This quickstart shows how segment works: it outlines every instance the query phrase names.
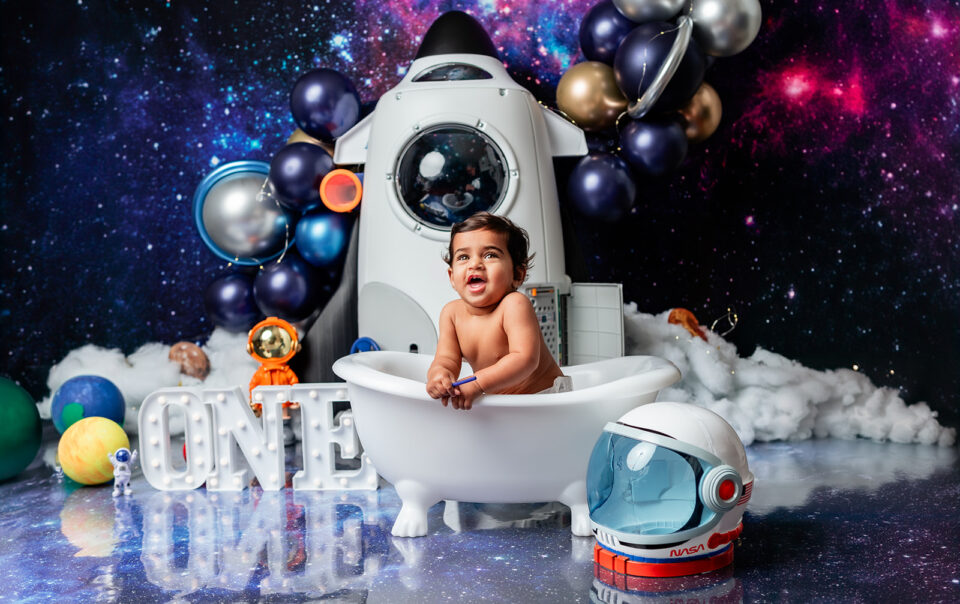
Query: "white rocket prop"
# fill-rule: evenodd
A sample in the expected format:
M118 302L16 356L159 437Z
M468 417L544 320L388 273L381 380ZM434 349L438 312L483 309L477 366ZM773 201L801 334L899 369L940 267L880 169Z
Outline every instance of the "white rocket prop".
M552 157L587 154L583 131L539 104L533 95L510 78L481 24L465 13L454 11L443 14L430 28L404 80L381 97L374 112L338 139L334 157L336 164L365 164L363 201L361 205L358 260L359 335L373 337L384 350L435 352L438 320L442 307L455 296L446 279L441 255L447 248L450 225L482 209L510 218L528 231L536 262L528 274L528 283L554 284L562 295L569 293L569 279L565 273L559 206Z

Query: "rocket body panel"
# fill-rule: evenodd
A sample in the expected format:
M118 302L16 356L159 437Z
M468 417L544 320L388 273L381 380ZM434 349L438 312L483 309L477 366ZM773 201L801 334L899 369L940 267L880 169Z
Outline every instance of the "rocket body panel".
M450 286L442 256L448 247L450 225L483 208L511 219L529 232L531 253L537 254L527 277L530 282L566 284L558 198L552 160L553 153L587 150L582 132L554 124L548 127L543 108L530 93L512 80L498 60L482 55L437 55L416 60L401 83L381 97L374 113L337 141L336 162L365 160L363 201L361 205L358 259L359 335L371 337L387 349L406 350L414 343L421 354L435 352L439 311L457 295ZM442 167L445 159L449 170L462 170L470 162L496 177L497 196L484 206L476 189L471 196L462 190L419 200L420 188L412 196L409 190L435 176L431 162ZM442 69L475 68L484 78L452 81L416 81ZM418 145L428 137L443 152L426 152ZM423 314L430 318L433 329L427 329ZM457 162L458 152L470 161Z

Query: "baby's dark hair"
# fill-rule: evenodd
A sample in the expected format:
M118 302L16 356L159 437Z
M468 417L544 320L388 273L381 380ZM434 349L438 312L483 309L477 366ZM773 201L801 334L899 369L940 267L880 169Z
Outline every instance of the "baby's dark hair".
M450 241L448 245L448 249L443 258L448 265L452 265L453 255L453 238L459 233L486 229L498 233L507 235L507 251L513 263L515 274L526 274L533 265L532 260L535 254L528 255L529 239L527 232L507 218L486 212L478 212L461 222L454 224L451 230Z

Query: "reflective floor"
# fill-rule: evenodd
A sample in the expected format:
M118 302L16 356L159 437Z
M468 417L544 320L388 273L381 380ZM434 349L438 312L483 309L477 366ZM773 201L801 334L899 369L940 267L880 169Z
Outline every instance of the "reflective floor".
M39 459L27 471L0 486L0 601L163 601L500 602L608 602L899 601L960 602L960 466L957 449L833 440L754 445L747 452L757 482L732 566L712 574L676 579L628 579L593 569L591 539L570 536L568 509L553 503L518 505L439 504L430 511L430 536L413 539L392 538L389 531L400 502L388 483L372 492L264 492L256 487L237 494L156 491L137 474L132 497L113 499L111 486L81 487L59 477Z

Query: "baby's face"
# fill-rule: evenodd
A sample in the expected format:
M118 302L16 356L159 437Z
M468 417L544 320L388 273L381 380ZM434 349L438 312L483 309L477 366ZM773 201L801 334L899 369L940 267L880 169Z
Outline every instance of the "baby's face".
M514 266L507 250L507 235L484 229L459 233L453 239L453 253L448 274L452 285L463 300L469 305L476 308L483 308L495 305L506 295L517 288L522 281L515 278Z

